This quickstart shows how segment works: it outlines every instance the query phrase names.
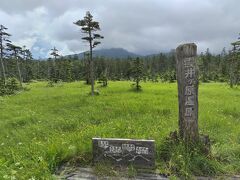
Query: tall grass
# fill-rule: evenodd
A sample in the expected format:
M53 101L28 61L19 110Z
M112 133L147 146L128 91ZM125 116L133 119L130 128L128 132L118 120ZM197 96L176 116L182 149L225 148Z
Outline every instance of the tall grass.
M13 96L1 97L0 102L0 179L8 179L12 178L21 179L52 179L56 168L65 162L72 161L81 165L91 165L91 137L141 138L156 140L157 162L159 171L165 173L188 176L189 173L214 175L223 173L234 174L240 174L240 89L229 89L226 84L215 83L201 84L199 94L199 123L200 133L209 134L212 144L212 157L205 157L198 153L187 155L182 145L170 146L168 160L161 159L162 150L169 146L164 141L170 132L178 129L178 113L177 84L152 83L148 82L142 84L143 91L139 92L131 91L130 82L110 82L109 87L105 88L98 87L101 96L92 97L88 95L90 88L82 82L64 83L60 86L48 87L46 82L29 84L30 90Z

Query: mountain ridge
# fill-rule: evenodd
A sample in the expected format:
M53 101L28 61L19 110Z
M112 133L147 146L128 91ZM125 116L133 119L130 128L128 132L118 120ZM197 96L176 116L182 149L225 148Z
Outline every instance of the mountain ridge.
M110 48L108 49L101 49L93 50L93 55L94 57L98 57L115 58L125 58L132 57L130 58L142 57L142 55L136 54L125 49L121 48ZM82 59L84 57L84 53L89 52L88 51L84 52L70 55L65 56L67 57L76 58L76 57Z

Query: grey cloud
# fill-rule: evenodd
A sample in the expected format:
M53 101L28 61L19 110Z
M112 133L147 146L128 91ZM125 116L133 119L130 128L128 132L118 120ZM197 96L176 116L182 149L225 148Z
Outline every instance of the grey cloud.
M194 42L198 45L199 53L209 47L212 52L217 53L221 51L223 47L229 48L232 41L236 40L237 36L240 31L240 12L238 9L240 6L240 1L236 0L205 0L201 1L187 0L171 0L167 1L161 0L103 0L65 0L61 1L57 0L37 0L1 0L0 14L2 23L8 27L13 36L14 41L20 43L26 43L30 46L37 46L36 39L41 39L46 43L46 47L51 46L56 46L64 53L69 54L83 51L88 49L87 45L81 40L81 34L78 27L73 24L74 21L83 18L87 10L91 11L94 17L100 24L102 30L100 33L105 37L102 44L99 48L122 47L134 52L142 54L155 53L162 51L168 51L176 47L179 43L190 42Z

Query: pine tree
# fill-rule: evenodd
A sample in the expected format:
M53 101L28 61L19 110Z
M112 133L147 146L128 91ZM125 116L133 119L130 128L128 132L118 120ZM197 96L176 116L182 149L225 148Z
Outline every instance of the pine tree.
M2 72L3 76L4 84L6 83L6 71L4 63L4 58L5 52L3 51L5 51L7 47L6 48L6 43L10 43L11 41L8 39L11 35L5 31L9 28L4 27L6 26L0 25L0 57Z
M230 85L231 89L234 85L238 85L240 82L240 40L236 41L230 44L233 46L232 50L230 54L229 63L229 73ZM240 37L238 38L239 40L240 38Z
M73 80L72 73L72 62L70 60L66 60L65 62L66 76L66 80L67 82L71 82Z
M28 82L32 79L33 79L33 71L31 67L32 61L33 59L31 51L29 49L25 49L24 52L25 68L25 81Z
M103 87L107 87L108 83L108 79L107 74L108 73L106 68L105 71L103 71L100 75L99 81L101 82Z
M57 50L55 46L52 50L51 48L51 52L50 55L53 56L54 60L55 60L60 56L58 52L58 48Z
M8 52L9 51L13 53L11 55L15 58L16 62L16 65L18 73L20 85L22 88L22 83L23 81L20 67L19 60L21 57L20 58L20 53L22 50L22 48L18 46L14 45L10 43L7 43L8 48Z
M225 80L227 73L227 64L226 60L228 55L226 51L226 48L224 47L220 55L220 66L219 64L220 68L219 66L220 72L219 71L220 77L220 81L224 82L223 81Z
M81 38L89 43L90 61L90 68L91 86L91 94L93 97L94 93L94 75L93 60L93 56L92 52L93 48L94 48L101 43L99 40L100 39L104 39L102 38L104 37L99 34L95 33L95 32L100 30L99 22L95 21L93 21L93 17L90 13L89 11L85 13L87 14L86 15L83 20L79 20L73 24L77 24L75 25L80 26L83 34L85 34L87 35Z
M57 50L55 46L52 50L51 48L51 52L50 54L53 58L52 63L52 67L50 69L50 79L54 81L56 83L58 80L58 75L59 73L56 65L56 61L59 56L60 56L58 50L58 48Z
M86 84L91 84L90 77L90 60L89 56L90 58L90 53L89 52L85 52L84 55L84 72L85 76Z
M204 82L208 82L209 80L209 66L211 59L212 56L209 50L209 49L208 47L203 58L203 72L202 81Z
M139 91L141 89L140 82L143 78L144 77L144 73L143 68L144 68L143 63L140 59L141 58L138 58L134 59L132 64L131 71L131 75L135 83L136 90Z

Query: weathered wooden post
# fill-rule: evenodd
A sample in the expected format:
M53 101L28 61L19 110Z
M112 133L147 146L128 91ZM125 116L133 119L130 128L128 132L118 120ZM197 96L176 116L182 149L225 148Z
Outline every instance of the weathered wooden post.
M177 74L178 90L179 112L179 132L181 138L188 142L194 142L198 141L199 137L198 126L198 70L196 61L197 51L197 47L193 42L188 44L184 44L177 47L176 52Z

